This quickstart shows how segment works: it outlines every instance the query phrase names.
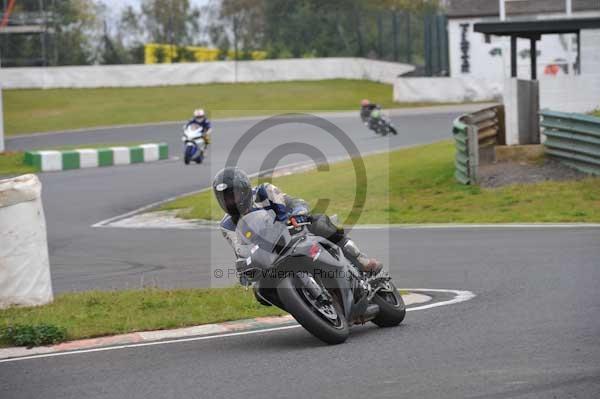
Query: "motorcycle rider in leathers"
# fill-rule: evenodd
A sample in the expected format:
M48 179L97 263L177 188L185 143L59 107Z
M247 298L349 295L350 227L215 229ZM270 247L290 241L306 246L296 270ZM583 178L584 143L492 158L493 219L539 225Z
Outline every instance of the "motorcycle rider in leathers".
M382 269L382 264L375 259L370 259L362 253L356 245L345 233L343 228L335 225L326 214L309 214L308 204L304 200L292 197L284 193L271 183L264 183L256 187L252 187L248 175L242 170L236 167L226 167L215 175L212 186L214 194L219 204L226 214L221 221L220 225L222 233L234 250L237 257L242 256L242 248L235 232L237 223L242 216L250 212L261 209L274 211L277 220L283 222L289 222L293 225L309 222L308 228L311 233L325 238L342 248L344 254L360 271L372 275L378 274Z
M211 142L211 138L212 128L211 122L207 119L205 109L196 109L193 113L193 118L188 121L185 125L185 129L186 128L191 125L196 125L202 128L204 133L203 136L205 141L206 149Z
M375 124L376 125L375 121L371 118L371 114L375 111L381 111L381 107L379 104L373 103L367 99L363 99L361 102L361 107L360 114L362 122L371 130L376 130Z

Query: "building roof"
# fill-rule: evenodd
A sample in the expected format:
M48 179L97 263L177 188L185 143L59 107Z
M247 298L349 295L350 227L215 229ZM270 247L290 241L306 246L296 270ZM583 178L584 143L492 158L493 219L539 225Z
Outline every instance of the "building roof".
M533 20L522 20L498 22L484 22L474 24L474 31L486 34L505 36L532 37L547 34L576 33L583 29L600 29L600 17L594 18L569 18L555 19Z
M448 9L448 18L474 17L499 16L499 0L449 0ZM505 0L506 15L510 16L555 13L565 13L565 0L539 0L515 1ZM572 7L573 11L600 11L600 0L572 0Z

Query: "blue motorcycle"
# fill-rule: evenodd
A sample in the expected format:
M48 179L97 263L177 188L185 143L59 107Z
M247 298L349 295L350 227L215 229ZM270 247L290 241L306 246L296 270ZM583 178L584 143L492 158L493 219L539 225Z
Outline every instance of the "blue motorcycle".
M184 133L181 140L184 142L184 163L187 165L193 161L199 164L202 163L205 157L206 153L207 144L204 137L204 130L199 124L190 124L184 127Z

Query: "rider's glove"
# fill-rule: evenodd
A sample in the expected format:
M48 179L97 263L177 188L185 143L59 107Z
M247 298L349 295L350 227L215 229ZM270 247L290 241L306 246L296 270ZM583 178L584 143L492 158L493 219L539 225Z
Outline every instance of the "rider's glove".
M309 222L309 218L308 215L294 215L296 216L291 216L290 219L294 218L293 219L297 222L296 223L300 224Z
M309 222L309 216L307 207L302 205L299 205L294 207L290 213L289 217L290 221L294 220L297 224L305 223ZM294 224L293 221L292 224Z

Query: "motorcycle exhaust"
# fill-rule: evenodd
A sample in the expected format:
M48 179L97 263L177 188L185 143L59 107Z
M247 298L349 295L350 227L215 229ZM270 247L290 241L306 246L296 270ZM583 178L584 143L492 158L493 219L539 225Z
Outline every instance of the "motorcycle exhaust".
M364 324L369 321L375 318L379 312L379 306L376 304L369 304L365 312L354 321L354 324Z

